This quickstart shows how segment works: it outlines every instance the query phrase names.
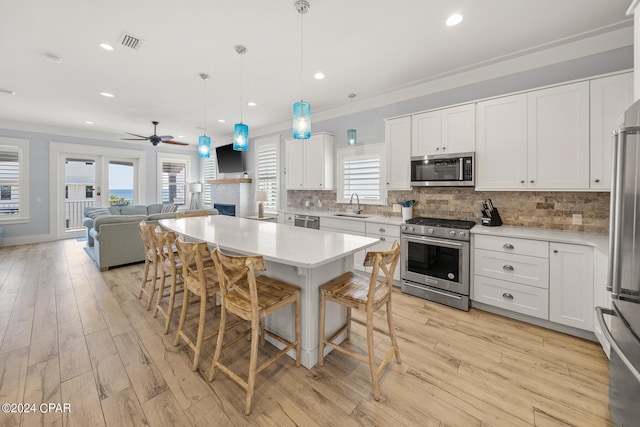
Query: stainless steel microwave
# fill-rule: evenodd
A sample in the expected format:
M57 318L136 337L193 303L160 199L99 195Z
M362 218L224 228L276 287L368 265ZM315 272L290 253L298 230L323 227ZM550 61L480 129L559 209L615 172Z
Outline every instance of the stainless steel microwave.
M411 157L411 186L438 186L442 187L455 186L475 186L475 153L471 152L466 153L429 155L416 157Z

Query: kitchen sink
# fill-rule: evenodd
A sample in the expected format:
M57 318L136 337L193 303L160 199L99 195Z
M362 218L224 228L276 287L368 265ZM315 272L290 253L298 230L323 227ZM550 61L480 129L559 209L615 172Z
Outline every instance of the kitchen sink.
M364 216L360 214L339 213L338 213L332 215L335 216L341 217L358 218L362 218L360 219L368 218L368 216Z

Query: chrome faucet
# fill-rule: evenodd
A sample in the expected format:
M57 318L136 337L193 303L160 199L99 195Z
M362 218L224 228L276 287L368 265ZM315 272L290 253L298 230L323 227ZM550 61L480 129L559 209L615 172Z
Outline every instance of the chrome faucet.
M359 214L363 211L362 210L360 207L359 197L357 193L355 193L355 192L351 194L351 196L349 204L351 205L353 200L353 196L355 195L357 200L357 204L355 210L354 208L354 212L355 214Z

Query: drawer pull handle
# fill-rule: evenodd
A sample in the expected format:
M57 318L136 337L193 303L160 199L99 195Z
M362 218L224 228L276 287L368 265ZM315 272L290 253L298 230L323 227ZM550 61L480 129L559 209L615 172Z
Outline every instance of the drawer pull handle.
M386 238L384 237L380 237L380 239L378 240L385 241L386 241Z
M380 233L381 232L385 232L386 230L383 228L379 228Z
M557 250L553 250L553 252L557 254L559 251L556 249Z
M502 294L503 298L509 299L513 299L514 298L512 294L508 293L504 293Z
M503 269L509 271L514 271L514 267L511 265L505 265L504 264Z
M507 243L503 245L503 248L506 249L514 249L514 246L512 244L508 243Z

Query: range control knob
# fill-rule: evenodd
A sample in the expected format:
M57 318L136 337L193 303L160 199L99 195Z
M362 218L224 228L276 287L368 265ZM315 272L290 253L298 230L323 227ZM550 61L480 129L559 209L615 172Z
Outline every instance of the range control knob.
M407 230L407 226L405 225L402 226L402 231L406 231Z
M455 234L456 234L454 230L451 230L449 233L450 236L455 236Z
M412 226L408 228L410 232L411 230L413 233L414 230L414 226L413 228Z
M465 237L465 233L464 231L460 231L458 234L459 237L463 238Z
M427 230L429 234L433 234L434 232L433 228L430 228Z

